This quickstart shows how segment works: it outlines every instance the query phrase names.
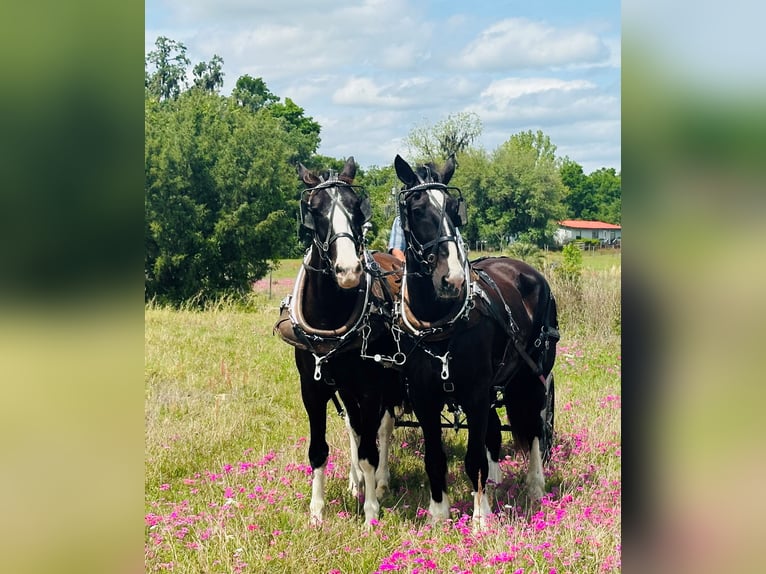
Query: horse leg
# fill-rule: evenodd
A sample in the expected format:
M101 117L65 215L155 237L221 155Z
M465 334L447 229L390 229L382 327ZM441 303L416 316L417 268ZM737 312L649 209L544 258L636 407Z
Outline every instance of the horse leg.
M376 497L380 500L385 494L389 487L390 478L389 461L388 463L389 452L394 426L394 419L391 413L388 409L384 409L384 411L377 434L379 453L379 460L378 467L375 474L376 484Z
M352 426L350 416L347 411L345 418L346 429L349 437L350 455L349 482L348 489L354 497L358 496L363 485L362 481L363 477L359 462L358 452L360 444L360 437Z
M323 511L325 504L325 470L329 453L329 447L326 441L326 420L327 398L322 398L320 394L311 390L315 383L312 379L307 383L302 385L302 397L309 419L310 431L309 452L309 459L312 469L312 492L310 506L311 523L320 524L323 519Z
M541 437L543 437L544 419L546 411L545 406L545 388L537 377L530 373L511 382L506 393L506 405L512 432L516 445L529 455L529 464L526 478L527 494L532 501L538 501L544 494L545 490L541 446Z
M431 496L429 511L432 523L448 519L450 514L450 504L446 486L447 480L447 461L442 442L440 416L442 405L440 398L433 396L413 400L413 409L421 427L424 440L424 462L429 481Z
M473 488L474 502L473 525L474 531L485 529L488 525L488 517L492 514L486 490L487 479L489 478L489 465L486 448L488 423L490 404L487 397L475 397L471 404L466 404L464 408L466 415L468 427L468 441L465 459L465 470Z
M358 452L359 464L364 480L364 490L365 494L364 501L365 524L368 528L372 526L372 521L378 519L380 507L378 500L376 488L376 470L378 469L380 457L376 441L381 423L379 416L379 404L375 404L375 401L369 401L361 419L361 438Z
M488 464L488 470L487 481L498 485L502 480L502 476L499 465L499 459L502 439L501 432L501 423L497 411L490 406L487 423L486 443Z

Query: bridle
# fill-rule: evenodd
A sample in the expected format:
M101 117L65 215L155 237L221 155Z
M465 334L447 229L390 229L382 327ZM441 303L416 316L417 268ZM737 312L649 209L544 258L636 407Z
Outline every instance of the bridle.
M433 181L430 176L426 182L418 176L422 183L412 187L404 189L399 192L399 204L400 218L407 245L419 267L425 275L431 275L435 269L438 258L438 249L442 243L451 242L455 244L462 264L466 263L467 257L456 232L457 226L465 223L465 206L461 190L456 187L450 187L442 183ZM438 215L440 235L432 240L422 243L418 240L409 222L407 201L412 194L421 191L426 192L431 205L439 211ZM448 200L451 196L450 191L456 191L458 202L458 221L453 220L446 212ZM441 192L444 196L444 201L440 203L434 200L431 191ZM441 231L445 228L450 231L446 234Z
M328 274L335 274L329 251L332 244L339 239L343 237L351 239L355 246L357 254L362 261L365 248L365 240L363 231L356 235L345 231L335 233L333 223L336 210L340 211L349 223L349 228L354 230L353 216L342 202L342 189L348 189L361 198L359 206L365 222L371 218L371 209L369 198L361 196L362 187L352 185L339 179L331 179L303 191L300 203L301 224L312 232L312 240L323 263L322 268L314 268L304 262L304 266L312 270ZM320 238L314 217L309 207L309 203L312 197L324 189L330 199L330 207L326 216L328 220L327 232L324 238Z
M476 293L476 284L471 280L470 265L467 254L456 230L458 225L465 224L467 219L464 201L459 188L433 181L430 176L426 182L418 175L420 184L402 190L399 194L400 219L407 244L407 248L419 269L415 272L408 271L406 262L402 282L402 308L397 311L405 331L419 338L419 342L429 338L444 336L459 319L467 319L474 306L474 297ZM404 308L405 304L404 295L408 289L408 277L412 275L423 277L431 277L437 267L439 246L446 242L454 242L460 263L463 267L465 278L462 299L453 307L454 313L443 319L427 325L415 317L410 318ZM439 236L422 244L415 235L407 216L407 201L412 194L419 191L427 192L430 204L438 209L439 225ZM434 355L427 346L421 345L427 353L441 360L443 364L442 378L448 378L448 353L443 356ZM455 214L446 213L451 190L457 192L458 206ZM445 195L441 204L431 196L431 191L437 191Z

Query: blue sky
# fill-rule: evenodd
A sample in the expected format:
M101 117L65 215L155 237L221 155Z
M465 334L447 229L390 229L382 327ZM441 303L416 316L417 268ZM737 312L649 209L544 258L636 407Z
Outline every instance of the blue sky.
M352 155L362 167L390 165L397 152L408 157L404 139L416 126L432 125L452 114L474 111L481 119L484 133L476 144L491 152L516 132L540 129L552 139L560 156L567 156L582 165L586 174L605 166L620 170L620 58L620 2L601 0L525 2L494 0L373 0L341 2L319 0L145 0L145 53L151 50L158 35L184 43L191 62L207 61L216 53L224 59L225 82L222 93L228 95L239 77L245 74L263 78L272 94L291 98L322 126L319 153L338 158Z

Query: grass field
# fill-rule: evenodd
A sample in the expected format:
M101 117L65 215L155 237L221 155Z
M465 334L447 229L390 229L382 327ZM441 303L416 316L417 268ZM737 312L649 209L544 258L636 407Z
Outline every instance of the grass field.
M620 513L621 482L619 293L620 254L584 256L585 269L580 290L551 281L560 309L562 338L555 370L557 387L556 446L545 476L548 495L539 505L529 505L522 486L526 462L509 448L510 436L504 436L503 482L491 489L497 516L489 531L472 535L470 520L472 497L462 467L467 432L443 431L450 462L449 476L453 520L431 527L426 517L429 499L419 429L396 429L391 457L391 490L381 502L381 518L370 533L364 530L360 503L347 492L349 459L343 421L328 407L328 440L331 450L328 468L326 521L319 529L309 524L310 472L307 457L308 420L303 410L291 348L271 334L281 296L288 291L299 261L285 261L272 275L272 296L258 286L248 307L223 304L205 311L145 308L146 469L145 474L145 570L199 573L258 572L311 573L430 572L555 574L619 571L621 562Z

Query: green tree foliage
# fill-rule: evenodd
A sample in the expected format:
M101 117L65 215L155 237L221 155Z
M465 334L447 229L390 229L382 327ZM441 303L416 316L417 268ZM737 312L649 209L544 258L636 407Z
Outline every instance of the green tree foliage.
M193 86L206 92L213 93L217 93L219 89L223 86L223 80L224 74L222 68L223 64L223 60L219 55L214 55L210 62L201 62L194 66L193 70L194 78Z
M411 154L423 161L431 161L439 164L452 154L457 155L470 147L471 143L482 133L482 126L481 121L477 114L470 112L463 112L450 115L445 119L432 126L424 125L414 128L405 140Z
M560 171L561 179L567 190L564 200L566 211L566 217L574 219L596 220L615 224L619 224L621 220L621 178L613 168L603 168L595 171L589 175L585 175L581 166L567 157L563 159Z
M478 241L488 239L481 233L480 222L484 220L483 215L489 205L488 191L489 187L488 175L490 171L490 158L486 152L480 149L468 148L458 156L458 167L450 183L461 189L466 205L468 219L467 224L461 227L461 235L470 247L475 247Z
M288 159L296 152L289 145L281 122L266 112L252 113L219 96L191 89L175 100L160 103L147 98L145 112L145 197L146 220L145 297L176 303L196 298L202 301L219 295L248 290L252 281L264 275L274 259L288 254L294 242L293 226L288 199L295 195L295 172Z
M194 299L200 302L222 295L248 291L253 281L263 276L281 257L296 256L300 248L295 236L298 185L294 162L310 157L318 147L320 126L289 98L283 103L270 92L261 78L240 77L230 97L217 95L223 84L223 59L217 55L192 67L193 86L185 84L189 62L184 45L160 36L145 62L145 297L176 304Z
M186 71L191 62L186 55L186 48L184 44L169 39L161 35L155 42L156 49L150 52L145 59L145 89L149 96L159 101L177 98L186 86Z
M492 238L501 245L510 237L540 246L550 241L559 221L565 213L561 202L565 189L560 178L555 153L556 147L542 131L533 132L529 131L514 135L493 153L483 181L485 192L484 210L479 213L477 219L479 234L486 238Z
M239 105L249 109L254 113L263 107L279 102L279 97L270 92L262 78L254 78L248 75L244 75L238 79L234 88L231 96L236 102Z
M300 107L290 98L285 98L285 103L272 103L265 108L272 116L281 120L284 128L287 133L290 145L295 151L291 161L297 162L303 158L307 158L316 151L321 140L320 136L321 126L309 116L304 115L304 109Z
M595 205L590 218L610 223L617 224L621 223L621 177L615 172L614 168L601 168L591 173L588 177L594 199Z
M381 167L373 166L366 171L362 170L357 172L356 183L364 187L370 199L373 210L371 221L372 226L367 237L368 245L373 249L383 251L387 249L391 226L394 218L398 214L397 195L391 193L394 189L398 191L400 187L400 183L394 171L393 165Z

